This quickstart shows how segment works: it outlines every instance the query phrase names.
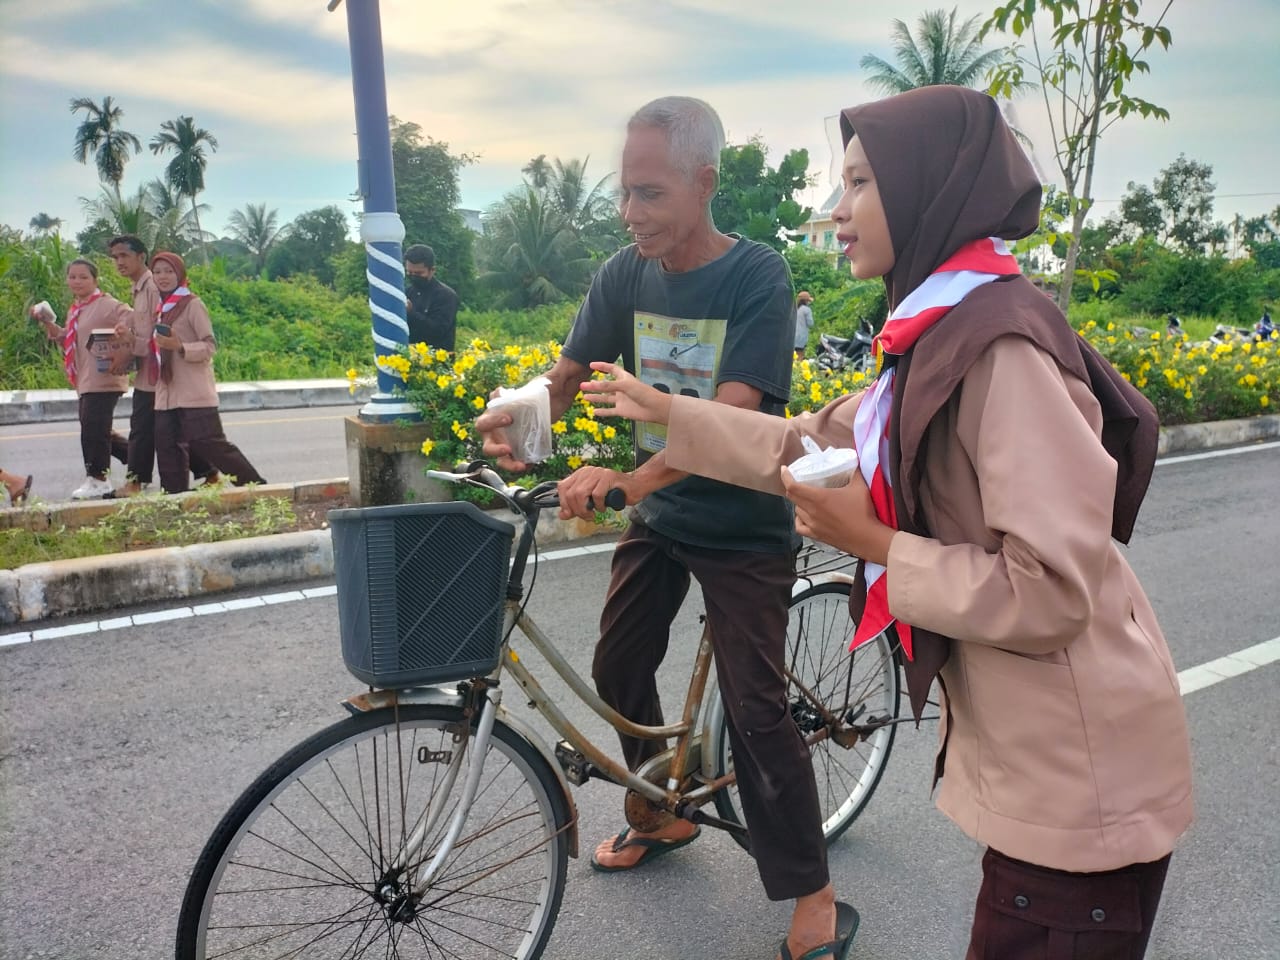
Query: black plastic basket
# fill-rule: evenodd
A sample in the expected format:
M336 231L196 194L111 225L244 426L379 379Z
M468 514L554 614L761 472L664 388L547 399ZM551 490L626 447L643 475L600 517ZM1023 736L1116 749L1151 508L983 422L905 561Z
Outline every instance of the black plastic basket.
M333 536L339 617L344 663L358 679L375 687L396 688L453 681L488 674L497 666L502 638L504 604L514 526L489 516L471 503L448 502L333 510L328 514Z

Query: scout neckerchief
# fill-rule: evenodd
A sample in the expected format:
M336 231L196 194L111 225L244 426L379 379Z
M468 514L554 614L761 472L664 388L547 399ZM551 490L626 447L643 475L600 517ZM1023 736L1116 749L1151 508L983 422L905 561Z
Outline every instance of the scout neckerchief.
M894 309L875 341L876 356L905 354L925 331L974 290L1003 276L1018 274L1021 270L1002 239L989 238L964 244L921 283ZM889 422L897 366L886 368L860 403L854 419L854 443L859 455L859 468L867 484L878 520L896 530L898 526L889 467ZM888 605L888 589L883 565L866 562L867 602L851 643L851 649L880 634L895 622ZM911 626L899 622L896 630L906 656L912 658Z
M172 311L182 299L191 295L189 288L185 284L178 287L157 306L156 317L156 323L164 323L165 316ZM160 350L156 341L156 336L153 328L149 344L149 348L153 364L153 378L151 382L155 384L154 371L159 371L163 374L162 358Z
M64 368L69 381L72 387L77 386L77 366L76 361L77 345L77 332L79 317L82 310L103 296L102 290L95 288L93 294L84 301L74 301L69 311L67 323L63 340L63 348Z

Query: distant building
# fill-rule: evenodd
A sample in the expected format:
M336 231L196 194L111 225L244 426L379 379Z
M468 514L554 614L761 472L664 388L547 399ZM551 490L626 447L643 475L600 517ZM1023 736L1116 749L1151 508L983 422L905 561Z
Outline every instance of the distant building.
M829 254L833 262L838 265L842 257L836 237L837 228L831 214L843 191L837 187L824 203L817 208L810 219L799 228L800 243L813 249Z
M457 208L457 212L461 216L465 226L475 234L481 235L485 232L480 210Z

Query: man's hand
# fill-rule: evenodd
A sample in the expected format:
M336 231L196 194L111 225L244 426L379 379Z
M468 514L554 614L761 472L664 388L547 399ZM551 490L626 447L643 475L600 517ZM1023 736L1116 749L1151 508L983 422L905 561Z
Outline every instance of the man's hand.
M499 469L515 473L524 472L529 466L523 462L512 458L512 449L506 437L505 428L512 424L512 417L503 410L485 412L477 418L474 424L475 429L483 438L483 453L486 458L492 460Z
M560 503L559 515L562 520L576 517L586 520L592 520L596 511L605 510L605 498L611 489L620 489L625 493L627 506L636 503L651 491L645 490L634 475L601 467L583 466L558 484ZM588 499L592 500L592 506L588 506Z
M883 565L887 564L890 542L897 531L881 522L876 515L868 487L860 474L855 475L845 487L827 488L796 482L787 468L783 467L780 472L785 496L795 505L796 529L803 536L818 540L859 558Z
M604 373L611 379L583 381L580 385L583 394L589 399L598 415L609 417L616 416L635 421L667 424L670 418L671 396L642 383L619 365L610 363L592 362L591 369Z

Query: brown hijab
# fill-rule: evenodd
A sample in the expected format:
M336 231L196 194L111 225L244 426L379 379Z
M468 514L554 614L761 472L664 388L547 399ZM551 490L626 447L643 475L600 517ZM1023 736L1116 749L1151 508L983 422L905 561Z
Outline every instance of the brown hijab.
M891 310L963 244L992 235L1011 240L1031 234L1038 226L1041 189L1034 170L990 97L964 88L934 85L841 112L841 126L845 144L857 134L872 166L883 203L896 259L892 272L884 278ZM976 290L924 332L898 361L890 423L890 468L899 528L914 534L931 537L919 494L926 470L922 441L934 418L962 382L968 369L996 338L1021 335L1052 356L1066 373L1090 384L1103 413L1102 444L1118 464L1112 535L1127 543L1153 470L1159 424L1153 406L1082 338L1076 335L1059 309L1022 276L1002 278ZM919 721L935 676L948 658L952 639L913 624L914 659L904 665L912 712ZM850 603L855 619L860 618L866 592L861 567ZM936 775L941 775L946 746L938 755Z
M990 96L958 86L930 86L841 111L840 124L845 147L856 134L872 166L885 210L896 259L892 273L884 278L891 310L963 244L992 235L1010 240L1030 235L1039 224L1041 186L1033 168Z

